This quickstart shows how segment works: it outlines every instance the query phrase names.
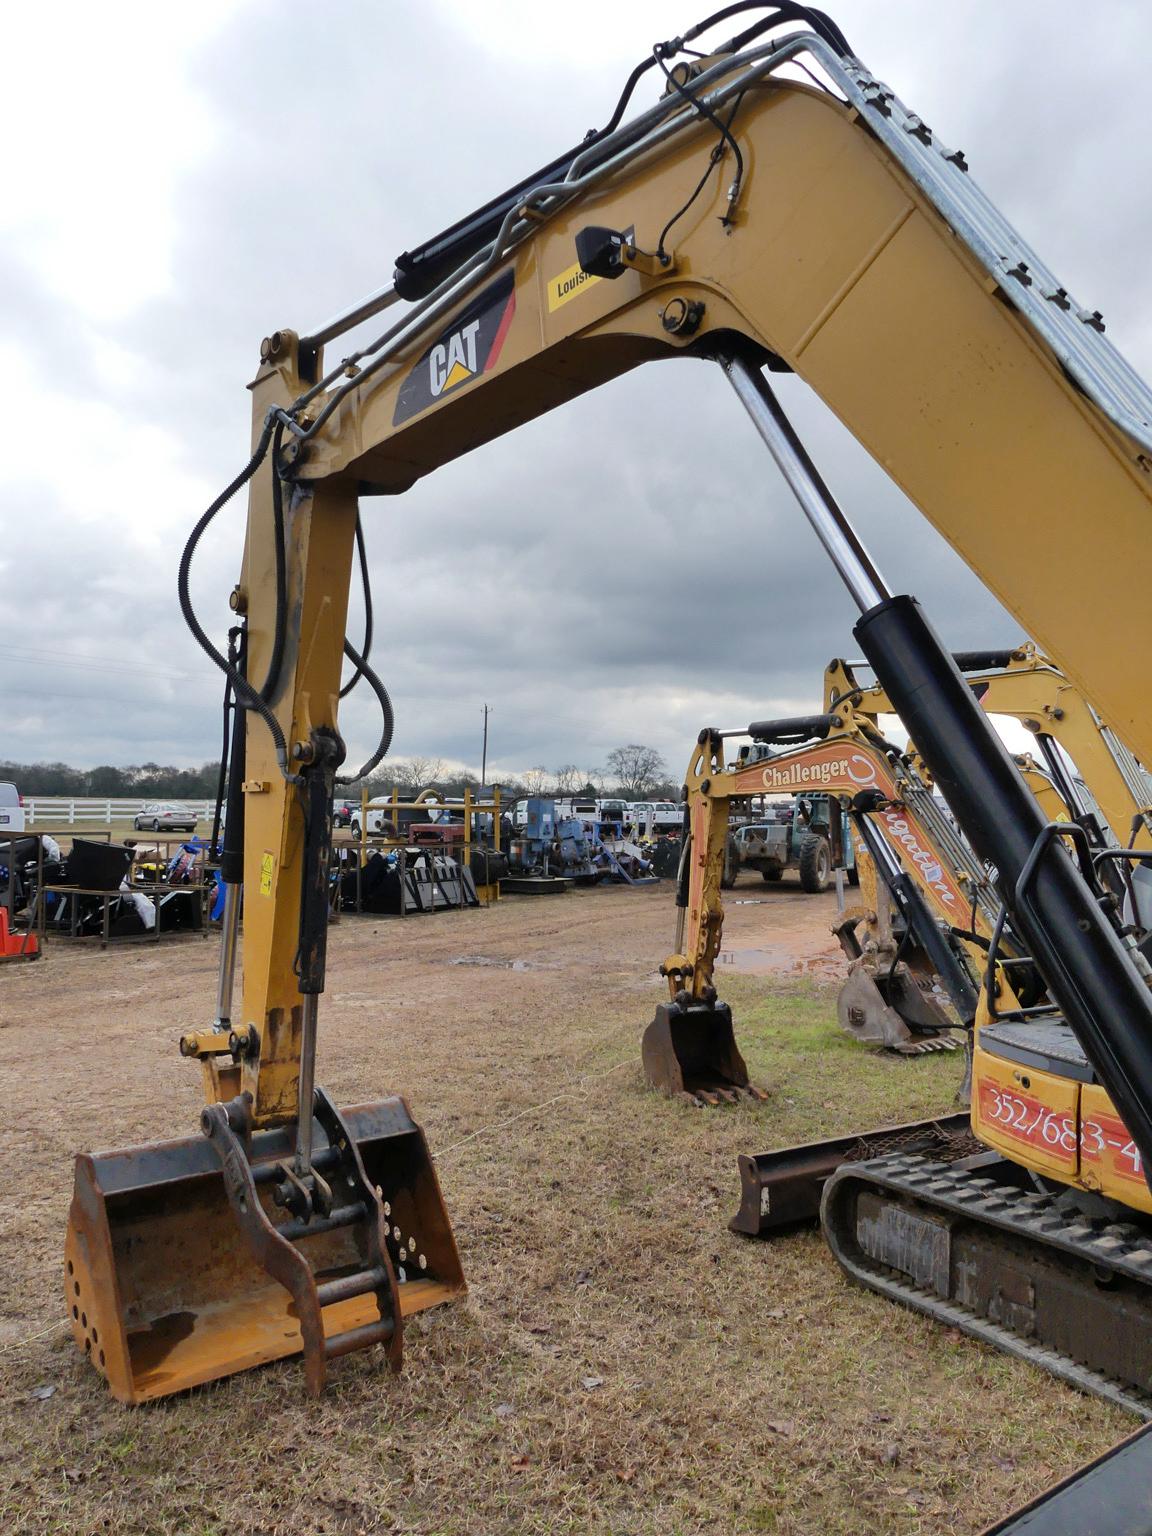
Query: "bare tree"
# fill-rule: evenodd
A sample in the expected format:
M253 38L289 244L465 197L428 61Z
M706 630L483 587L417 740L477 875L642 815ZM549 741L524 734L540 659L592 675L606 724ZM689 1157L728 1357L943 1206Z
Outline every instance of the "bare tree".
M607 757L607 767L616 778L622 795L638 797L647 794L659 783L668 777L668 768L661 754L655 749L637 743L614 749Z
M581 771L574 764L565 764L553 770L553 780L555 793L559 796L570 796L579 792L583 779Z
M544 795L548 785L548 771L544 766L540 765L527 770L521 778L526 795L536 797Z
M415 756L403 759L397 759L391 766L390 778L397 788L408 793L415 793L436 783L443 775L444 767L442 759Z

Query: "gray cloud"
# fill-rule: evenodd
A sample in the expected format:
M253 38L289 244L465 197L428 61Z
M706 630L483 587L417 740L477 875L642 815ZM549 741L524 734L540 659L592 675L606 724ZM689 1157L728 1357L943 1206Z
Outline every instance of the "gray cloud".
M185 529L248 454L248 380L260 336L281 323L305 329L388 279L393 257L548 158L605 116L636 48L617 40L618 67L593 45L576 61L533 67L466 38L430 6L411 11L349 0L339 6L291 10L291 24L270 27L264 8L242 8L187 67L215 128L211 147L175 182L179 224L170 291L119 319L56 301L10 250L3 258L0 320L42 360L33 384L62 425L60 457L4 483L5 527L20 530L19 558L0 573L0 653L85 651L109 669L65 668L48 658L12 670L6 754L76 761L201 760L216 751L219 681L184 633L175 605L175 568ZM851 648L852 608L717 369L687 361L633 374L444 468L403 497L364 504L376 598L378 663L398 703L397 751L479 763L480 703L492 703L492 756L500 772L538 762L595 764L624 739L650 740L679 766L698 727L815 704L826 659ZM1082 8L1069 3L938 7L852 0L834 10L864 59L971 161L975 175L1081 299L1101 308L1136 366L1152 363L1152 315L1142 283L1152 153L1141 125L1147 15L1137 3L1110 5L1102 45L1089 47ZM953 645L1016 639L1018 628L864 452L797 380L779 389L811 449L895 586L916 591ZM244 509L237 501L197 562L196 601L220 634L239 560ZM373 712L354 698L343 719L353 757L372 746ZM70 429L96 397L108 415L82 454ZM616 25L608 8L580 26L585 43ZM109 372L107 346L132 364ZM76 238L114 238L114 231L76 230Z

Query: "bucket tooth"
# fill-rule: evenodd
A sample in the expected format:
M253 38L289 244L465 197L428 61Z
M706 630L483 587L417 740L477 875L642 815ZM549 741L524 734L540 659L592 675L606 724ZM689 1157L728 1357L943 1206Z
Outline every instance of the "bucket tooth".
M750 1086L747 1068L735 1040L729 1005L719 1002L704 1004L674 1002L657 1006L655 1016L642 1036L641 1051L644 1074L649 1085L671 1096L684 1095L696 1103L714 1104L731 1101Z
M261 1262L237 1220L235 1202L241 1197L273 1226L275 1182L269 1168L292 1162L293 1144L288 1130L257 1131L245 1155L243 1139L230 1132L246 1166L233 1168L234 1200L229 1197L224 1163L206 1136L77 1157L65 1255L68 1314L76 1341L122 1402L141 1403L303 1351L310 1390L320 1390L327 1360L351 1350L383 1343L394 1368L400 1363L404 1317L463 1297L467 1287L424 1135L400 1097L336 1111L322 1094L317 1094L315 1161L333 1187L336 1205L327 1217L284 1221L275 1246L284 1284Z

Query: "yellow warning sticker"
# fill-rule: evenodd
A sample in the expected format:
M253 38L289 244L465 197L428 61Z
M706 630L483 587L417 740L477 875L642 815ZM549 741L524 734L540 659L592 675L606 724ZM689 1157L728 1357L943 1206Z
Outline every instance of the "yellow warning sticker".
M268 896L272 895L272 887L275 864L274 855L270 852L265 852L262 856L261 864L260 891L261 895Z
M548 281L548 310L552 313L591 286L604 280L584 272L578 262Z

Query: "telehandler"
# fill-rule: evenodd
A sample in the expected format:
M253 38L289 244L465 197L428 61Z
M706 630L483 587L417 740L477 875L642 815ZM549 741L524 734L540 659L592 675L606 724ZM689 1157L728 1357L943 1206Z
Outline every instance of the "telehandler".
M995 1338L1031 1310L1042 1348L1090 1357L1069 1370L1124 1377L1120 1395L1134 1401L1148 1377L1148 1159L1152 1154L1152 1004L1145 965L1100 879L1082 828L1048 822L915 599L892 594L786 419L765 373L793 371L816 391L1087 698L1137 760L1152 761L1152 720L1139 670L1116 661L1148 654L1152 612L1102 558L1075 562L1089 508L1095 545L1138 559L1147 548L1152 481L1152 396L1109 341L1101 313L1072 296L980 193L963 158L861 63L834 22L808 5L735 3L656 48L635 68L608 122L559 158L398 260L392 283L310 334L278 329L260 347L250 461L199 520L182 565L181 601L199 642L225 672L244 722L245 993L238 1014L184 1043L206 1066L205 1138L80 1159L68 1241L68 1303L78 1341L123 1396L156 1395L303 1349L309 1383L319 1389L327 1356L380 1341L397 1361L407 1307L461 1294L463 1282L423 1140L400 1100L338 1114L313 1078L324 952L318 896L342 743L336 727L347 596L360 501L400 493L444 462L644 362L686 356L718 366L745 408L861 611L855 637L979 858L993 865L1005 913L1059 1013L1022 1014L994 944L978 1019L973 1126L995 1164L857 1163L824 1191L828 1230L868 1284L904 1297L960 1267L988 1303L978 1329ZM202 531L241 486L250 486L245 563L234 601L248 655L232 662L211 642L188 601L187 568ZM1119 1487L1148 1465L1152 1442L1140 1439L1099 1465L1095 1477ZM323 348L353 327L400 303L407 305L370 343L326 361ZM1057 1203L1059 1190L1092 1187L1116 1218L1101 1228ZM1063 1276L1055 1318L1035 1313L1037 1267ZM914 1257L919 1279L890 1283L882 1272L899 1249ZM664 93L626 119L633 92L651 71ZM695 49L710 30L738 16L736 36ZM1065 558L1036 558L1035 520ZM354 671L379 686L352 647ZM1055 1524L1063 1490L1044 1513Z

